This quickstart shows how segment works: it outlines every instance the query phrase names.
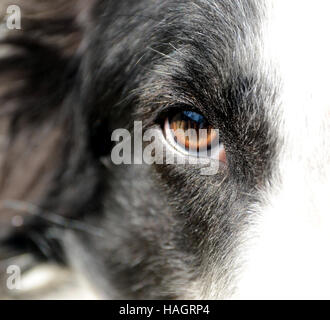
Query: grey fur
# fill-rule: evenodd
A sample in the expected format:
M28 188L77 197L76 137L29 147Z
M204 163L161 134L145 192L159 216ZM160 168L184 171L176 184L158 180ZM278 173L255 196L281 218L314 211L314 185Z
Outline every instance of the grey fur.
M66 55L56 41L50 40L54 61L60 61L61 70L54 70L53 79L66 84L59 89L59 99L47 100L52 89L41 97L32 90L40 80L35 73L26 81L33 81L28 93L34 101L43 101L43 106L53 103L53 111L43 114L42 121L53 133L52 124L56 122L60 135L54 146L61 151L59 163L51 164L51 182L46 193L32 201L48 212L73 219L103 230L102 236L50 223L40 223L40 219L33 217L18 236L30 239L36 232L47 245L46 255L48 260L62 250L60 261L73 266L89 276L95 286L108 298L183 298L209 297L212 286L217 283L218 297L228 296L234 291L236 274L241 262L237 254L248 225L253 222L252 207L260 203L263 189L271 185L277 162L278 134L274 120L280 116L275 109L279 85L271 70L265 70L259 50L261 25L264 18L263 3L255 1L204 0L182 1L98 1L79 21L77 50ZM191 107L204 114L214 127L219 128L228 155L228 166L223 166L217 175L208 177L199 175L199 168L194 166L157 165L151 166L140 165L103 167L100 159L108 154L112 146L108 142L111 131L119 127L131 127L134 120L144 120L145 129L159 124L160 115L163 109L179 108L183 105ZM36 125L27 114L32 110L24 110L24 99L16 106L20 111L13 116L21 129L12 133L12 137L24 137L28 128L33 131ZM11 235L3 240L10 247L17 246L16 231L12 230ZM49 34L36 35L33 41L44 42ZM73 30L77 29L75 13L73 13ZM52 70L46 58L42 63ZM38 150L53 151L41 145ZM21 59L32 59L32 52ZM35 250L40 244L32 240ZM23 145L16 145L21 153Z

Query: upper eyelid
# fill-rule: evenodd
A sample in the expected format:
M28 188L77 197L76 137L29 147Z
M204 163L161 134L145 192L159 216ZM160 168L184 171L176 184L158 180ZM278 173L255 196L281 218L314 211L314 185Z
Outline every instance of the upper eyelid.
M187 110L201 114L207 119L207 118L199 109L194 106L181 103L176 103L169 105L164 108L157 110L154 116L154 121L152 122L158 122L163 120L167 117L169 113L180 112L187 111Z
M207 118L199 109L192 105L190 105L183 103L178 102L174 103L168 104L164 107L161 107L153 111L149 117L143 119L139 118L139 119L143 121L143 130L147 130L155 126L155 125L162 126L164 125L165 119L174 114L177 113L189 110L198 113L202 115L207 119Z

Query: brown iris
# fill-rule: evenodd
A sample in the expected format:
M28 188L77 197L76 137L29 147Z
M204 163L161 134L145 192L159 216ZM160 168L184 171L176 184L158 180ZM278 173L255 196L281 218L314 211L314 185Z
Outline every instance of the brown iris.
M170 128L174 141L182 147L187 150L198 152L202 150L208 150L218 137L216 132L210 124L206 120L204 116L195 112L191 111L186 111L178 113L171 118L167 119L169 130Z

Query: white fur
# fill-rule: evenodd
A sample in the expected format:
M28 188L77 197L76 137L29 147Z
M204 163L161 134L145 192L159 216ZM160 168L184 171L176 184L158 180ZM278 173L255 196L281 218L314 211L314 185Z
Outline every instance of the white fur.
M264 58L276 66L282 81L281 101L278 106L283 112L283 122L281 126L285 143L280 154L279 175L276 187L265 196L268 200L266 205L255 213L259 215L257 223L247 236L251 240L242 248L241 253L246 261L246 267L240 277L235 298L330 298L330 195L330 101L329 97L330 51L328 36L330 21L328 17L330 6L329 1L292 1L276 0L268 8L268 18L264 32Z

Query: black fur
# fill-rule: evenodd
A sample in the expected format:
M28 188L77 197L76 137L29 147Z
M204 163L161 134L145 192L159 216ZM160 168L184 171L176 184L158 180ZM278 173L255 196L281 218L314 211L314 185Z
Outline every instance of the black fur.
M259 30L264 15L261 2L220 0L162 1L143 0L109 1L96 0L86 8L85 0L75 7L59 2L53 17L29 14L22 22L23 30L7 35L1 43L16 51L0 60L1 94L1 116L8 127L5 133L8 142L2 162L0 197L2 204L0 216L3 256L17 255L17 251L29 251L40 259L55 260L59 263L72 265L87 274L97 288L110 298L167 298L196 297L192 284L204 284L199 288L204 296L210 288L208 281L217 281L224 294L234 290L234 279L241 262L237 254L243 232L252 220L251 207L260 201L260 193L270 179L276 162L277 138L276 127L270 125L277 88L261 65L258 49ZM227 152L228 166L222 166L216 176L201 176L197 166L156 165L104 166L102 161L111 151L110 132L119 127L131 127L134 120L143 120L147 127L159 125L159 115L165 107L171 110L182 106L196 109L205 115L213 126L219 129ZM24 225L19 228L11 227L11 218L18 214L16 207L9 200L18 200L22 203L33 203L38 208L20 207L19 214L24 214ZM24 85L16 88L17 80L24 80ZM47 9L45 3L43 9L36 4L35 11ZM28 5L22 15L32 10Z

